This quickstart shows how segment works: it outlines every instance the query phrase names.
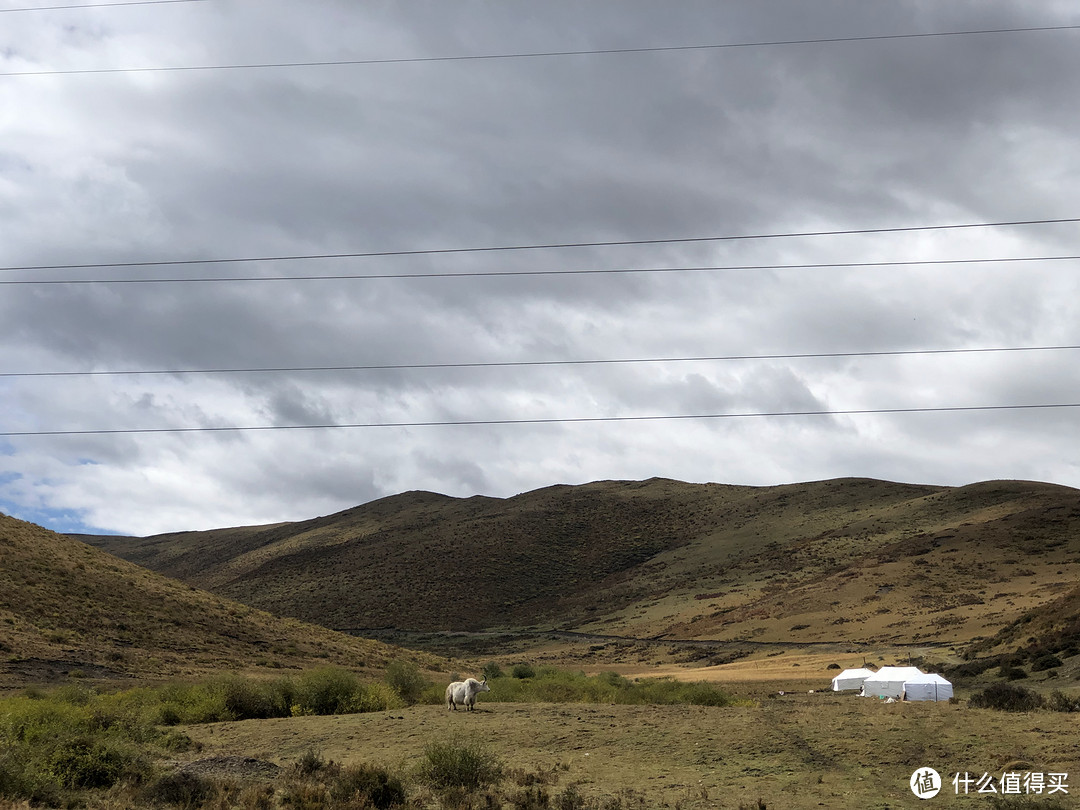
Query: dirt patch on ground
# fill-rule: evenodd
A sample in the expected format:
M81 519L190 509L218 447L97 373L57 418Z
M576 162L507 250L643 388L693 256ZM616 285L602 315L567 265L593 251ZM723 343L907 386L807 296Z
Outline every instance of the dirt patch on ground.
M0 662L0 692L17 690L29 684L48 686L52 686L75 681L87 683L105 682L112 683L131 681L130 675L110 668L77 660L49 659L27 657Z

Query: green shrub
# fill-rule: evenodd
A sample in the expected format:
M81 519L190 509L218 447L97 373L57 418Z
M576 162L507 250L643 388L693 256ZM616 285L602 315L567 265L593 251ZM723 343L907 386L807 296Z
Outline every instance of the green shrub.
M1080 696L1070 696L1059 690L1054 690L1050 695L1047 701L1047 708L1060 712L1075 712L1080 711Z
M497 758L475 741L433 741L426 746L419 773L420 780L436 790L458 788L477 790L500 781L503 775L503 766Z
M991 686L982 692L972 696L969 700L969 705L976 708L988 708L1006 711L1030 711L1043 707L1044 701L1041 695L1021 686L1010 684L999 683Z
M153 710L156 719L164 725L209 723L235 719L230 713L226 705L227 691L219 681L199 684L171 684L161 687L152 695L147 695L147 702L151 704L156 700Z
M726 706L732 703L730 696L714 684L702 682L682 682L667 678L632 681L616 673L607 672L592 676L566 671L561 671L545 667L532 678L503 678L489 683L491 690L491 699L497 702L580 702L641 705L650 704L686 704L716 706Z
M1046 653L1033 660L1031 664L1031 668L1033 672L1043 671L1062 666L1063 663L1061 659L1052 653Z
M379 683L360 684L348 711L357 713L390 710L401 708L405 703L396 692L386 685Z
M999 676L1007 679L1011 681L1028 678L1027 672L1020 667L1014 666L1002 665L999 669Z
M585 810L586 804L586 800L574 784L570 784L562 791L554 796L554 807L558 810Z
M296 703L305 714L327 715L352 712L360 691L360 683L358 677L353 673L337 667L328 667L311 671L302 675L297 686Z
M518 663L512 668L511 673L514 678L523 679L534 678L536 675L534 668L528 664L524 663Z
M86 687L81 685L68 685L59 687L53 694L52 697L61 702L76 706L84 706L90 703L94 693Z
M124 778L139 782L149 773L149 765L141 755L130 747L108 739L98 739L81 736L60 742L48 757L46 766L49 773L65 788L78 789L111 787Z
M330 785L330 796L333 801L340 803L352 801L363 807L372 806L381 810L404 804L405 800L405 790L402 781L381 768L365 765L343 768Z
M222 697L222 703L229 719L239 720L248 719L264 719L282 715L281 707L275 705L271 688L256 681L232 675L211 683L210 690L220 690Z
M320 752L312 748L308 748L293 766L296 773L301 776L305 777L310 776L318 772L327 767L327 763Z
M513 810L548 810L551 805L551 797L549 791L539 785L530 785L509 796Z
M0 798L28 801L35 805L56 806L59 799L59 786L55 779L32 766L24 752L11 748L0 748Z
M418 666L412 662L397 660L389 664L386 671L386 682L407 705L413 705L419 702L429 682L422 674Z
M505 676L505 674L497 662L488 662L483 669L483 677L487 680L494 680Z
M143 793L146 800L155 803L162 803L182 807L200 807L208 801L215 792L215 786L212 781L192 773L177 772L162 776L147 786Z

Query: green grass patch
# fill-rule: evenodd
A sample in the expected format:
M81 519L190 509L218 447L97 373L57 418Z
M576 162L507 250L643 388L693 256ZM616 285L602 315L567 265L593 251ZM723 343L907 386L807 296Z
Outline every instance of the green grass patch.
M97 695L90 690L67 687L52 694L37 693L0 700L0 797L27 800L36 804L51 804L67 793L90 789L109 788L118 783L140 784L150 776L152 756L176 749L177 735L158 728L134 703L114 695Z
M685 682L667 678L651 678L631 680L613 672L606 672L591 676L582 673L541 667L529 678L500 678L488 681L491 692L480 696L480 700L499 702L566 702L644 705L665 705L684 704L714 706L745 705L745 701L739 701L715 685L707 682Z
M193 744L188 737L169 727L178 725L277 717L367 712L401 708L406 702L391 684L363 682L353 673L340 668L328 667L273 681L227 675L198 683L179 683L102 693L81 685L65 686L50 692L30 688L22 696L0 699L0 799L25 800L35 804L57 804L83 791L107 790L120 783L137 787L153 779L153 762L189 749ZM398 686L415 686L415 673L406 669L398 671ZM176 786L166 782L162 788L165 793ZM353 774L361 782L369 776Z

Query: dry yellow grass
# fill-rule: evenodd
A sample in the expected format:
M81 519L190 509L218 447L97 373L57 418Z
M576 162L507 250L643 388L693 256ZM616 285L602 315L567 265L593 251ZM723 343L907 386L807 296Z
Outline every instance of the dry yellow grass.
M0 689L73 680L84 682L148 680L178 677L199 677L223 671L259 671L278 674L283 670L333 664L378 673L393 657L410 656L424 665L444 667L440 658L411 653L378 642L346 636L323 628L276 616L191 587L35 525L0 515Z
M949 778L957 771L997 773L1016 767L1071 773L1080 792L1080 737L1073 716L1047 713L1013 715L946 704L890 704L848 696L803 693L759 701L760 705L743 707L645 706L481 703L476 713L451 713L438 706L420 706L394 712L326 718L308 717L211 725L185 729L206 747L198 756L229 755L257 756L285 765L312 748L343 764L364 762L405 769L418 762L428 741L458 737L480 739L510 767L554 772L560 777L553 793L574 782L585 795L612 796L629 791L647 807L734 808L763 799L770 808L876 808L916 806L907 782L915 768L931 766Z

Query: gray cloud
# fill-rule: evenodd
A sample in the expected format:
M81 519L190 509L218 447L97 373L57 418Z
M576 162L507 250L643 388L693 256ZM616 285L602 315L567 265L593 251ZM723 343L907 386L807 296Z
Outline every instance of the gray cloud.
M425 63L0 78L0 109L11 110L0 146L0 267L258 257L840 230L1077 216L1076 32L1062 31L650 53ZM436 279L0 287L0 372L129 369L164 370L707 356L1075 344L1077 285L1069 262ZM407 489L504 496L549 483L653 476L763 484L855 474L938 484L1017 476L1080 484L1072 410L599 423L9 438L0 442L0 508L58 526L145 532L304 518ZM529 419L1077 402L1073 352L868 358L74 378L0 377L3 430L18 431ZM184 4L11 15L0 35L0 71L395 58L783 40L1076 23L1071 4L765 2L607 3L322 3L315 9L268 0L256 12L243 4ZM0 280L264 275L470 273L1027 256L1076 253L1074 224L1037 227L248 263L3 271Z

